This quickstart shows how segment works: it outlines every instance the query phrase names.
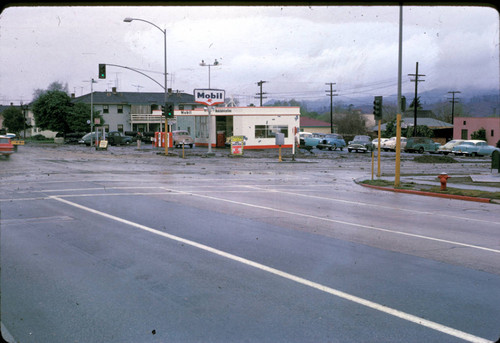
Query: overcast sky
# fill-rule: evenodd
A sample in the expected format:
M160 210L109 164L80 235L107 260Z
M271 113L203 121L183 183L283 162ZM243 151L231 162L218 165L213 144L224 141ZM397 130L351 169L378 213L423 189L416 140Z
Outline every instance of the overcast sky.
M226 90L226 96L233 96L243 105L257 103L258 81L266 81L263 90L268 98L307 100L325 98L328 82L334 82L339 99L347 102L359 96L392 95L397 93L399 6L355 7L125 7L9 7L2 12L0 19L0 104L31 102L34 89L45 89L54 81L67 83L69 91L79 96L90 92L90 79L95 78L94 91L103 91L117 86L120 91L164 92L161 87L142 75L126 69L108 66L106 80L98 79L98 63L105 63L126 66L148 74L163 85L163 33L153 26L141 21L123 22L124 17L141 18L157 25L167 33L168 88L192 94L194 88L208 88L208 68L199 65L202 59L211 64L216 58L221 64L211 68L211 87ZM408 74L415 73L415 64L419 61L419 74L426 74L418 88L421 92L438 88L450 91L474 88L499 90L499 17L496 10L488 7L449 7L403 7L403 94L413 92L414 84ZM444 99L449 94L437 94Z

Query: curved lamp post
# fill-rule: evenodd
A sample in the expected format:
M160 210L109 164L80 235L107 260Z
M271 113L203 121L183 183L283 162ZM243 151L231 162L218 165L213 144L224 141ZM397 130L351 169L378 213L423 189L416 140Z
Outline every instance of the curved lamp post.
M166 29L161 29L160 27L153 23L144 19L127 17L122 21L129 23L135 20L136 21L140 21L145 22L155 27L163 33L164 37L164 92L165 94L164 103L165 109L168 100L167 77L167 54L166 33ZM165 143L165 152L167 155L168 151L168 145L169 144ZM166 125L165 130L166 136L168 132L168 125ZM160 122L160 132L161 130L161 120ZM167 136L166 139L167 141Z

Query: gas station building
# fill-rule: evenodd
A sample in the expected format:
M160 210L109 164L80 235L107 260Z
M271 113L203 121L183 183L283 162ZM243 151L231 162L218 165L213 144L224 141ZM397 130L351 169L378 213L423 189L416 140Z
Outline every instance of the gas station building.
M282 133L285 139L283 148L292 148L296 132L300 132L300 107L212 107L210 115L207 107L188 110L175 110L175 122L171 130L187 130L193 138L197 146L209 146L209 127L212 131L212 147L225 147L227 139L233 136L244 136L244 149L260 149L277 148L275 134Z

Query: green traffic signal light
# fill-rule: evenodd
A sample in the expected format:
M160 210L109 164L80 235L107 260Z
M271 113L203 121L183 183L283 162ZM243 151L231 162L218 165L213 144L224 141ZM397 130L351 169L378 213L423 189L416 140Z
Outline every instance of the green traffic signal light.
M166 114L168 118L172 118L174 115L174 105L169 103L170 104L166 104Z
M106 77L106 64L99 64L99 78L101 79L105 79Z

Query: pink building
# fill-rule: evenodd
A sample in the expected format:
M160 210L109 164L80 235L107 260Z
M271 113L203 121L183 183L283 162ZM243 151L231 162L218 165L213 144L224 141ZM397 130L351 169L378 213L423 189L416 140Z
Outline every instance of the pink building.
M480 129L483 128L486 130L486 138L489 145L495 146L500 139L500 117L455 117L454 124L453 139L471 139L471 134Z

